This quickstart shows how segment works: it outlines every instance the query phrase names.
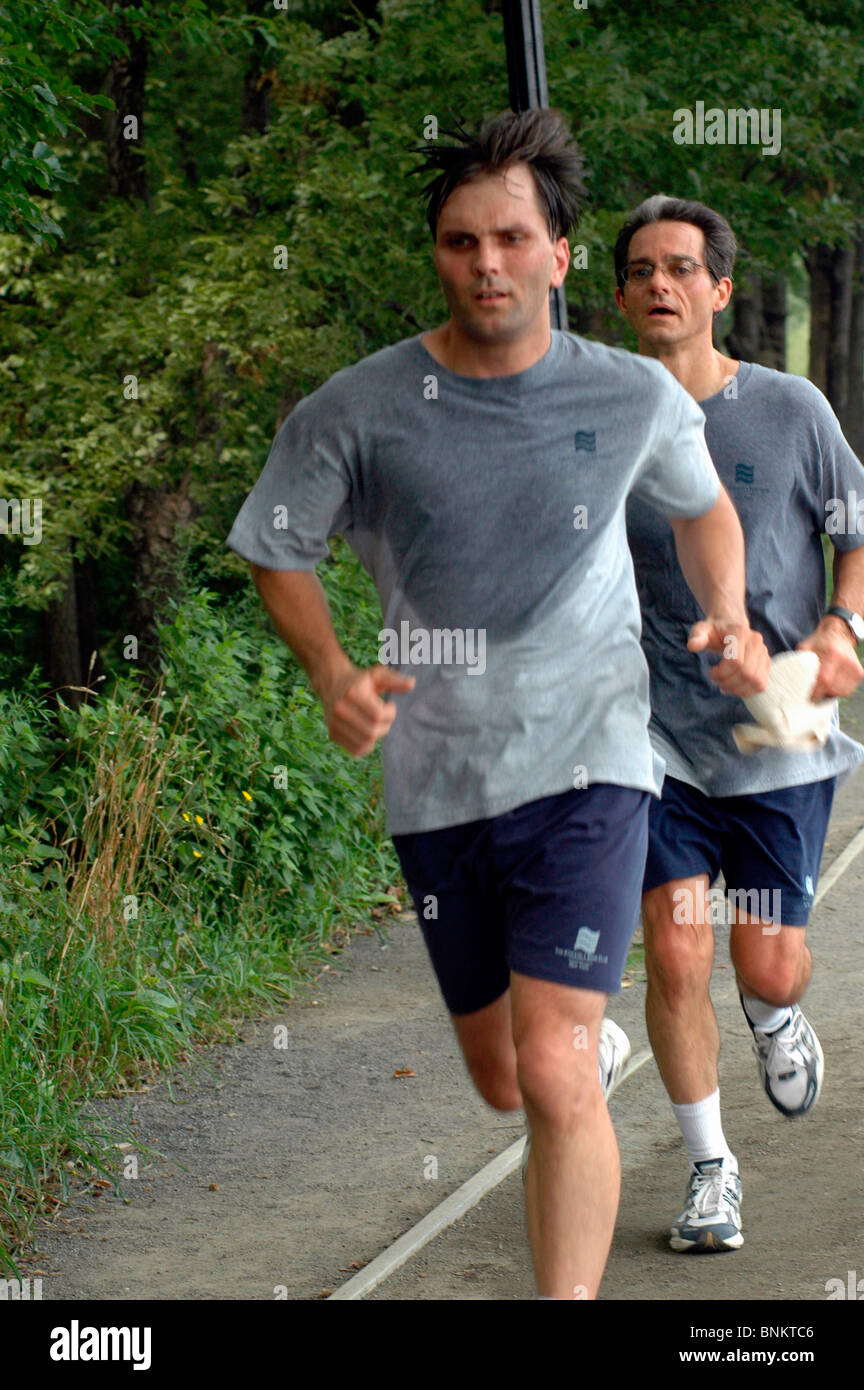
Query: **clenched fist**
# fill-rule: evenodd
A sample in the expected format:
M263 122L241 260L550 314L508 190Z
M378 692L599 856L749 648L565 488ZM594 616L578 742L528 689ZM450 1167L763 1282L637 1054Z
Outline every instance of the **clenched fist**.
M344 675L322 699L325 719L330 737L355 757L364 756L373 750L378 740L388 733L397 713L396 705L382 698L382 694L389 691L404 693L412 690L415 684L415 677L405 677L389 667L378 665L365 669L355 668Z
M810 698L814 701L830 697L846 697L852 694L864 676L864 670L856 654L854 639L844 621L832 615L828 615L809 637L798 644L798 650L814 651L821 660L817 680Z
M711 669L709 678L725 693L743 698L760 693L766 688L770 666L770 656L762 636L745 622L735 622L722 618L709 618L694 623L688 642L688 650L696 652L704 650L721 652L724 658Z

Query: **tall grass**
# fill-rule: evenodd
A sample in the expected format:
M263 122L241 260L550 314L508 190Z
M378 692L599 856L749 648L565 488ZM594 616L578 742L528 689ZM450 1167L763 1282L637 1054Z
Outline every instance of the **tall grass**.
M352 760L328 741L316 700L289 653L271 636L252 596L235 601L229 612L211 594L191 595L162 631L164 670L155 690L129 668L115 673L104 696L76 711L63 707L56 719L37 697L0 692L0 1262L11 1267L35 1217L61 1201L72 1172L85 1182L116 1171L110 1135L81 1113L84 1100L128 1089L186 1055L193 1042L229 1035L239 1014L274 1007L291 996L299 979L323 961L334 937L394 900L388 889L399 878L395 855L383 832L378 759ZM375 660L377 615L374 593L361 573L348 563L325 577L341 634L358 662Z

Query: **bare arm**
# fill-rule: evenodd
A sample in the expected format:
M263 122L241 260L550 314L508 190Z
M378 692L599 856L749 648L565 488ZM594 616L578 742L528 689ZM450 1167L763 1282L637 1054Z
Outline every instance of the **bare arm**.
M864 670L857 656L855 638L845 621L833 615L826 615L811 635L799 644L799 650L814 650L820 658L819 674L811 698L815 700L829 697L850 695L864 677ZM864 614L864 546L846 551L834 550L833 569L834 586L832 604L846 608L860 615Z
M701 516L691 519L670 517L669 521L674 533L679 562L686 581L706 616L722 616L738 623L746 623L745 552L743 533L735 508L723 487L713 508Z
M414 680L380 665L367 669L357 668L342 648L335 633L325 592L314 572L273 570L252 563L251 569L256 588L278 632L305 669L322 704L330 738L355 756L361 756L372 751L378 739L386 735L396 716L396 706L381 697L385 691L407 692L413 688Z
M686 581L706 616L691 629L688 649L692 651L708 650L721 652L726 659L711 669L710 678L726 693L742 696L754 694L766 688L770 657L761 635L750 628L746 608L745 550L743 533L735 508L722 486L717 501L709 512L692 519L668 517L675 539L679 562Z

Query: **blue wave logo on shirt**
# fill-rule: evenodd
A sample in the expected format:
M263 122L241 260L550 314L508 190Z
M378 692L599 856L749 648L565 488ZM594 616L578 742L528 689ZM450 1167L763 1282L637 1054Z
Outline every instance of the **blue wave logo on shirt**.
M596 431L577 431L574 436L575 452L584 451L592 454L596 452Z
M755 471L754 466L738 463L735 467L735 480L736 484L752 485L754 483Z

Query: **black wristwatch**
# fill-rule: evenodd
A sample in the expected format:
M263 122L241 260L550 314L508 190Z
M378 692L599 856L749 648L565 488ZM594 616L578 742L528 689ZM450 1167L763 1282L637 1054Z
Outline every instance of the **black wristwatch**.
M844 620L850 628L857 642L864 641L864 621L858 613L839 606L832 606L827 609L826 615L834 615Z

